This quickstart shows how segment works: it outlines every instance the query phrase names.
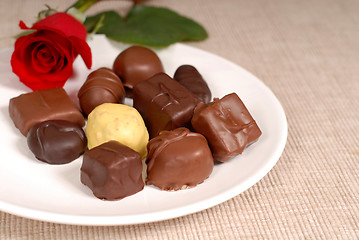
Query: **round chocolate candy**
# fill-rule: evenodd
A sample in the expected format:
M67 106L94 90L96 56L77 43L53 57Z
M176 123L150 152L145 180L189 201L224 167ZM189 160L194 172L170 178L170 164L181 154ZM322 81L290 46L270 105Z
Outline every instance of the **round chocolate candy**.
M85 150L87 146L87 138L82 128L78 124L63 120L49 120L35 125L31 128L27 136L27 143L29 148L38 160L51 164L66 164L78 158Z
M120 53L115 60L113 65L113 69L116 74L121 78L125 87L126 92L126 96L132 97L132 90L134 85L151 77L156 74L164 71L164 69L161 61L155 52L148 48L140 46L131 46Z
M131 148L140 153L141 157L146 156L146 146L148 142L149 136L146 126L139 112L135 108L122 104L106 103L97 107L89 114L86 128L86 132L88 143L88 149L91 149L101 144L111 140L115 140Z
M107 68L99 68L99 69L90 73L82 87L80 89L78 93L81 108L87 116L95 107L104 103L122 103L124 99L125 95L125 90L121 80L111 69Z
M147 167L147 184L152 184L163 190L174 191L186 188L193 187L207 179L213 170L214 162L211 151L208 145L207 141L203 135L189 131L187 128L178 128L172 131L163 131L156 137L150 140L147 146L148 154L146 159Z
M198 71L194 66L188 65L181 65L176 71L174 75L174 79L176 80L182 85L192 92L196 97L202 101L202 102L207 103L211 101L211 92L206 82Z

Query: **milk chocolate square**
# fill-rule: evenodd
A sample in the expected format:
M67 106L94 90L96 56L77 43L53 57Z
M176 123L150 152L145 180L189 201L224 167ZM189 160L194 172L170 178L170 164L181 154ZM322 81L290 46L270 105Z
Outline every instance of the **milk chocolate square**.
M49 89L45 89L20 95L11 99L9 103L9 114L14 123L15 127L19 129L22 134L26 136L31 127L38 123L48 120L65 120L76 123L80 126L84 126L85 122L83 115L69 97L63 88L53 88Z
M261 135L261 131L258 126L241 100L235 93L233 93L223 97L222 99L216 99L212 102L206 104L201 103L195 108L193 117L191 123L195 131L200 133L205 136L209 143L214 159L221 162L225 162L243 152L246 147L258 139Z
M163 130L172 130L181 127L189 127L195 106L200 102L189 90L173 79L164 73L159 73L150 78L135 85L133 95L134 106L141 114L146 124L151 138L156 136Z

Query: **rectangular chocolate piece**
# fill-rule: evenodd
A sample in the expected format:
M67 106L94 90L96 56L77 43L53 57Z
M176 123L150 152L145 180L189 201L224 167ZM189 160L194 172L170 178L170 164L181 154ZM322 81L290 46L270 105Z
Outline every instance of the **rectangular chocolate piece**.
M190 122L193 115L193 111L196 105L200 102L189 90L173 79L164 73L159 73L150 78L135 85L133 92L134 107L140 112L146 124L151 138L156 136L163 130L172 130L182 126L186 127L190 126Z
M45 89L20 95L11 99L9 103L9 114L14 123L16 128L18 128L23 135L26 136L31 127L38 123L48 120L65 120L76 123L80 126L84 126L85 122L83 115L69 97L63 88L53 88L49 89Z
M235 93L233 93L223 97L222 99L216 99L212 102L207 104L200 103L194 110L194 115L191 122L195 131L201 133L207 138L215 160L222 162L227 161L237 155L242 153L245 148L259 138L261 134L261 131L258 126L241 100Z

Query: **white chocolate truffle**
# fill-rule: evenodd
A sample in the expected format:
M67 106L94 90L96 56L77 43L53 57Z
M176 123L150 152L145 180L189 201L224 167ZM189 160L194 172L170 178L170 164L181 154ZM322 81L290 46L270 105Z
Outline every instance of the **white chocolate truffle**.
M96 107L88 116L88 120L86 129L86 133L88 141L88 149L91 149L101 144L111 140L115 140L131 148L139 153L143 159L147 153L146 147L149 139L148 131L142 118L138 111L134 108L123 104L109 103L105 103Z

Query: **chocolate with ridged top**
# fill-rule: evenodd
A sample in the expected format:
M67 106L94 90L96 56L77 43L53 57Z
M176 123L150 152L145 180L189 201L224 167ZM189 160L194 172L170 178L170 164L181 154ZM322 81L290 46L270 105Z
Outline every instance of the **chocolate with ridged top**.
M49 89L44 89L33 92L20 95L11 99L9 103L9 114L15 125L21 132L25 136L26 136L30 128L36 124L48 120L65 120L76 123L80 126L84 126L85 122L83 115L70 98L63 88L53 88Z
M237 94L233 93L225 96L221 99L214 99L214 101L206 104L202 103L198 104L194 111L193 117L191 121L194 130L204 135L207 139L215 160L221 162L225 162L243 152L246 147L258 139L262 132Z
M202 101L202 102L207 103L211 101L211 92L206 82L203 78L202 76L194 66L190 65L181 65L176 71L174 75L174 79L191 91L194 95Z
M160 72L165 72L161 61L155 52L148 48L141 46L131 46L120 53L116 58L113 65L113 69L116 74L121 78L125 87L127 97L132 97L132 90L134 86L138 83L147 79Z
M82 128L78 125L69 121L59 120L51 120L42 122L32 127L28 133L27 138L28 147L33 153L37 159L50 164L66 164L78 158L87 148L87 141L86 136Z
M90 73L85 82L80 89L78 93L79 102L82 109L87 116L95 107L104 103L122 103L124 99L125 95L125 90L121 80L111 69L103 67L96 70Z
M160 135L150 140L147 146L148 154L146 161L147 165L147 184L152 184L163 190L169 190L174 191L190 187L193 187L202 182L209 177L213 169L214 163L211 151L205 138L205 137L200 134L189 131L187 128L179 128L172 131L164 131L160 133Z
M120 143L113 140L102 144L85 152L83 158L83 162L81 168L81 182L90 188L95 196L100 199L107 200L119 200L136 193L140 191L144 188L144 184L142 176L142 161L139 153Z
M163 130L172 130L181 127L189 127L195 106L201 101L193 95L189 90L164 73L159 73L144 81L139 83L134 87L133 96L133 105L141 114L145 122L151 138L156 136Z

